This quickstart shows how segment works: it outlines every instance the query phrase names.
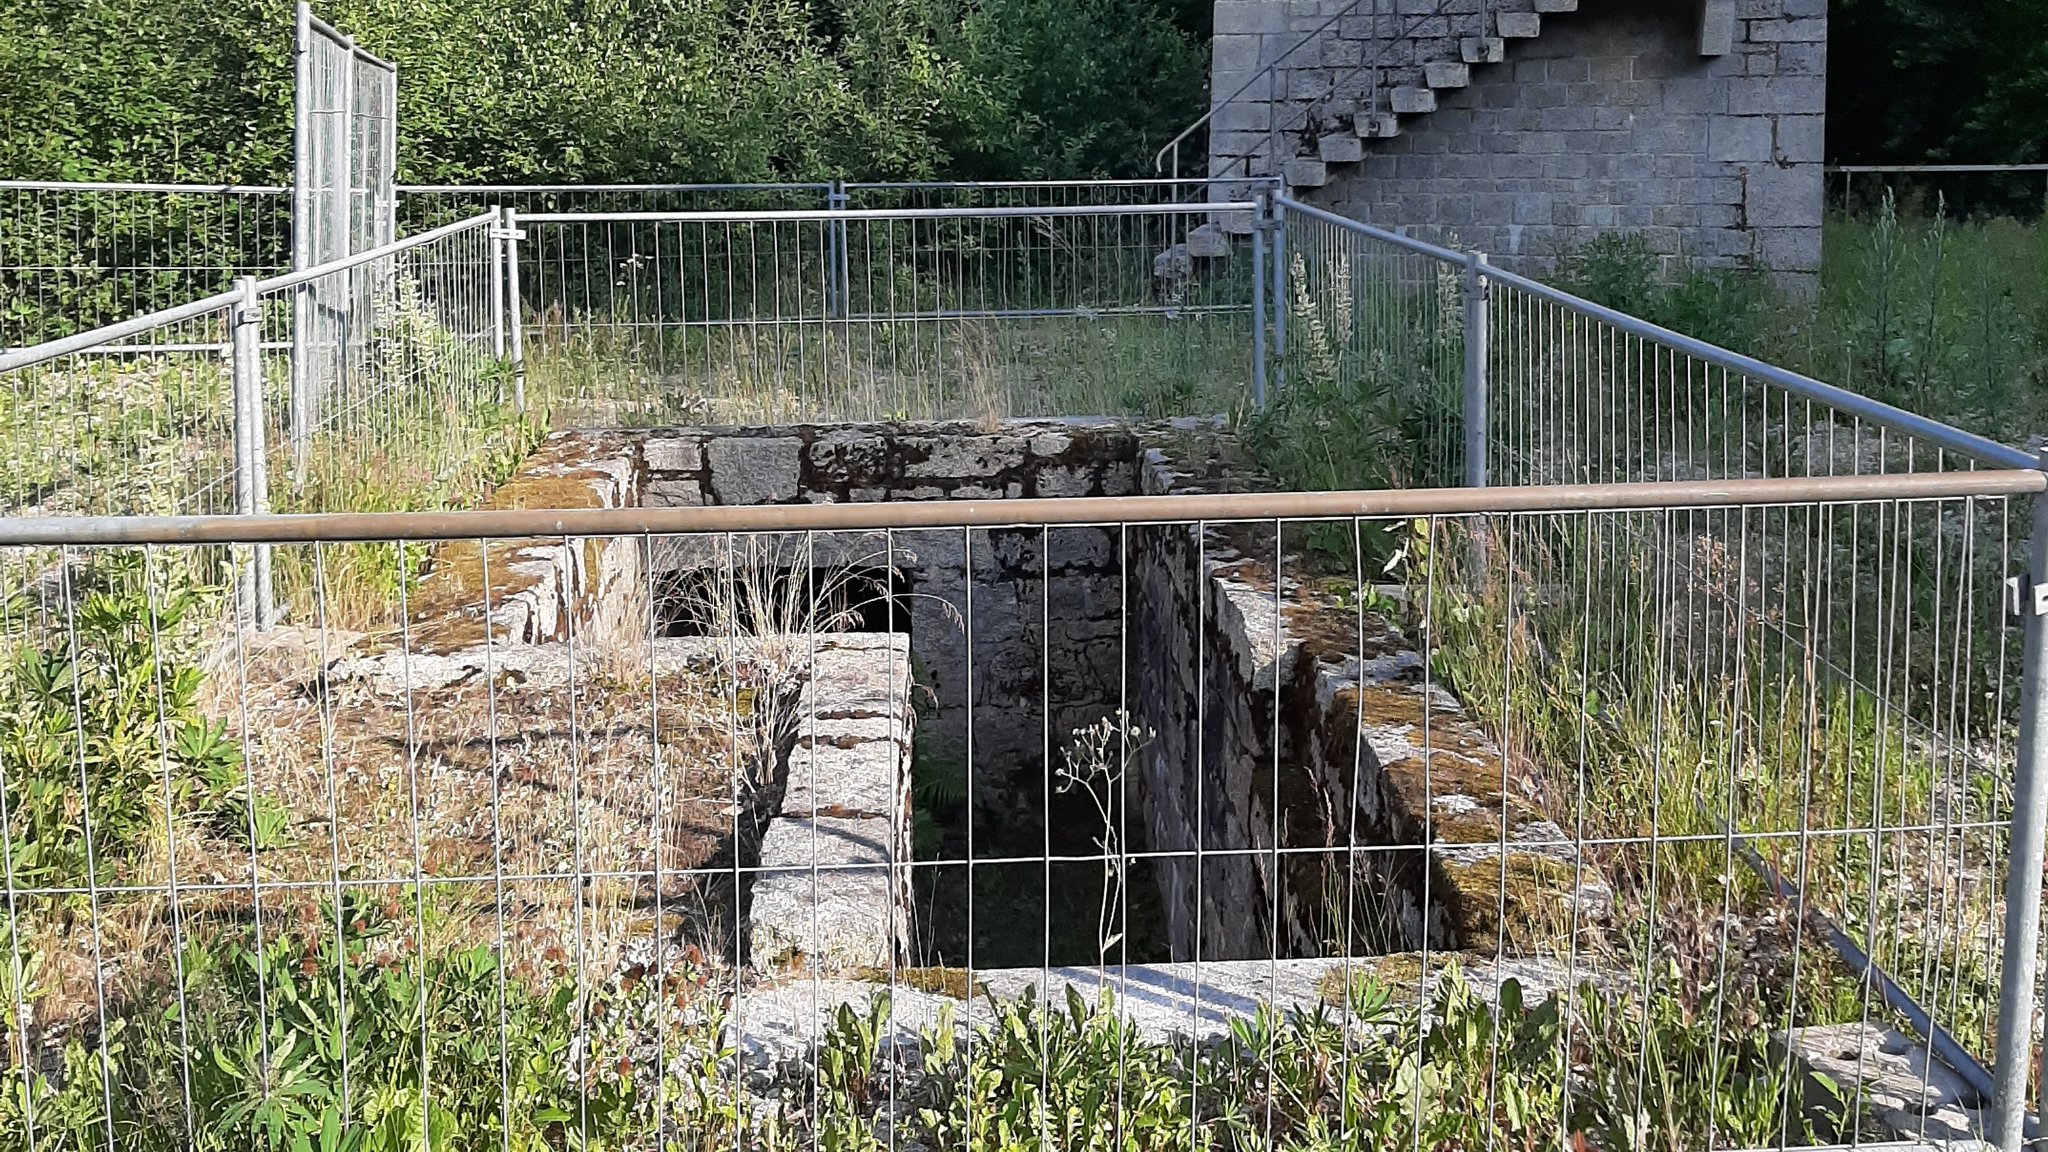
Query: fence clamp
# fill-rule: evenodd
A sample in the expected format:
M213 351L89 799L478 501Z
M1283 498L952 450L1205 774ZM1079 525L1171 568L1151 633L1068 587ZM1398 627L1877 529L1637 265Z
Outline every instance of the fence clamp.
M489 230L489 238L501 240L523 240L527 238L527 230L520 228L493 228Z
M2009 614L2016 616L2048 616L2048 583L2030 583L2030 576L2013 576L2006 579L2007 607ZM2031 607L2027 602L2031 594Z

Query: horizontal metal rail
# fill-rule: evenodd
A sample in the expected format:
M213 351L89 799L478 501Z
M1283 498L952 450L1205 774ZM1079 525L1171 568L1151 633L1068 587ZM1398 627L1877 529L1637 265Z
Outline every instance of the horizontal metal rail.
M858 209L839 210L817 209L754 211L642 211L520 212L517 219L522 223L671 222L696 223L842 222L868 220L966 219L1184 215L1256 210L1257 204L1248 201L1110 205L1018 206L951 208Z
M973 180L906 182L844 182L841 187L850 190L999 190L1082 187L1162 187L1226 182L1224 178L1204 176L1156 176L1152 177L1104 179L1014 180L977 181ZM1277 177L1259 177L1254 182L1278 182ZM1228 182L1245 183L1244 178L1230 178Z
M47 180L0 180L0 190L75 192L127 192L208 195L279 195L291 192L289 185L184 184L174 183L51 181Z
M1465 262L1466 253L1359 221L1282 195L1277 201L1290 213L1297 213L1404 249L1414 253L1461 265Z
M898 312L854 311L842 316L808 315L741 315L709 319L590 320L572 324L529 322L536 331L720 330L754 328L804 328L846 325L884 325L995 320L1041 320L1064 319L1089 320L1122 317L1162 317L1173 318L1244 315L1252 311L1249 304L1214 305L1140 305L1048 308L927 310Z
M0 519L0 546L342 542L543 537L1177 523L1648 510L2017 496L2048 491L2048 475L2034 469L1893 475L1507 487L901 502L648 508L490 510L418 513L341 513L273 516L63 517Z
M2029 453L1833 385L1703 341L1582 298L1565 291L1485 262L1473 269L1482 278L1511 287L1705 362L1774 386L1871 423L1910 435L1927 443L1998 468L2031 469L2038 460ZM1289 210L1446 263L1463 267L1467 262L1465 253L1379 228L1282 196L1278 201Z
M544 193L772 191L828 190L833 186L827 182L740 182L736 183L604 183L582 184L546 183L530 184L399 184L394 187L399 194Z
M498 217L496 212L489 211L377 248L372 249L338 260L258 281L255 289L260 293L273 292L317 280L327 276L427 245L442 238L495 223Z
M142 333L228 308L240 298L240 293L231 291L217 294L70 336L10 352L0 352L0 372L17 370L136 336Z
M566 183L401 183L393 186L399 194L589 193L715 192L725 191L830 191L834 183L825 181L782 182L652 182ZM1152 187L1222 183L1224 178L1190 176L1080 180L1045 180L877 182L843 182L839 187L850 190L1009 190L1082 187ZM0 179L0 190L75 192L126 192L182 194L282 195L292 192L292 185ZM1253 178L1253 182L1278 182L1276 177ZM1230 183L1245 183L1244 178L1231 178Z

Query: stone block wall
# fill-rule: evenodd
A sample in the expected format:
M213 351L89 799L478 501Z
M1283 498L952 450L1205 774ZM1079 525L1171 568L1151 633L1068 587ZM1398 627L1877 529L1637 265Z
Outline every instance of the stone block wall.
M1606 233L1638 234L1665 262L1747 262L1800 277L1818 272L1823 198L1827 0L1580 0L1575 10L1542 15L1540 36L1506 39L1499 62L1465 65L1466 86L1421 89L1434 110L1398 117L1398 134L1353 142L1340 164L1316 161L1318 186L1295 189L1304 199L1376 225L1481 251L1517 270L1540 271L1559 253ZM1270 110L1252 96L1217 110L1211 172L1258 170L1269 115L1278 114L1287 154L1310 154L1335 125L1332 112L1360 107L1356 58L1384 41L1391 17L1342 19L1318 47L1303 49L1283 79L1294 98ZM1213 77L1219 101L1241 82L1251 61L1271 59L1343 5L1332 0L1218 0ZM1708 15L1724 15L1727 44L1709 46Z
M915 646L921 754L971 767L976 806L1010 810L1024 818L996 833L1037 844L1044 781L1071 729L1100 720L1118 699L1124 647L1122 571L1116 530L1090 527L1002 530L912 530L783 536L775 544L782 565L893 569ZM853 424L741 429L670 429L648 434L640 449L643 505L910 501L1130 494L1136 486L1138 445L1128 427L1107 421L1014 421L993 432L965 424ZM656 569L716 569L723 561L704 540L663 542Z
M1598 870L1580 857L1564 831L1506 785L1510 774L1501 748L1450 692L1432 681L1412 641L1384 620L1345 603L1263 524L1147 527L1138 538L1134 630L1149 639L1137 671L1141 716L1159 735L1145 750L1138 787L1174 960L1229 960L1460 949L1501 957L1562 955L1600 931L1612 900ZM1146 492L1202 491L1212 484L1156 460L1146 474Z
M794 955L844 968L882 967L909 947L910 732L922 728L918 757L972 757L977 856L1091 849L1064 842L1053 773L1071 731L1124 709L1150 734L1121 793L1136 819L1121 847L1149 860L1132 878L1155 886L1172 960L1218 960L1459 947L1512 956L1549 953L1573 929L1597 925L1606 891L1554 823L1503 787L1502 754L1389 625L1344 605L1267 523L767 534L779 570L838 564L894 569L909 635L820 632L782 663L799 670L784 787L773 796L748 923L755 966L772 969ZM988 430L962 425L859 425L568 434L551 440L502 496L579 493L586 502L652 505L1075 495L1160 495L1262 488L1218 424L1023 421ZM609 634L645 646L646 586L678 571L719 572L727 538L716 535L511 547L527 584L494 600L494 633L504 645L559 645L562 621L594 648ZM440 615L421 630L482 628L463 598L465 562L442 554L422 593Z

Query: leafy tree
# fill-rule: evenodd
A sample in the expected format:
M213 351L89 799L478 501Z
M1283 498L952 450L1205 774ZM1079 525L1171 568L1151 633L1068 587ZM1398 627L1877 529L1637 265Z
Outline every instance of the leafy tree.
M401 66L401 178L422 182L501 180L735 180L1109 174L1142 170L1148 147L1200 113L1206 75L1197 0L538 0L510 5L482 0L329 0L319 11ZM0 7L0 173L18 177L282 182L290 178L293 8L289 0L15 0Z
M2042 160L2044 139L2048 139L2048 0L1836 0L1830 13L1829 158L1845 162L2026 162Z

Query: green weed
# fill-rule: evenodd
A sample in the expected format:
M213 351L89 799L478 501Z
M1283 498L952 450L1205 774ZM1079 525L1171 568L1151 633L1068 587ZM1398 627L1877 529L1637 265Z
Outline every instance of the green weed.
M197 818L222 835L265 847L282 833L277 813L248 797L242 783L241 754L222 724L200 710L201 670L162 638L177 636L209 600L212 590L182 581L179 573L147 564L140 553L116 553L71 574L76 607L12 651L0 673L0 777L4 782L10 872L16 885L71 887L108 882L149 844L166 836L171 825Z

